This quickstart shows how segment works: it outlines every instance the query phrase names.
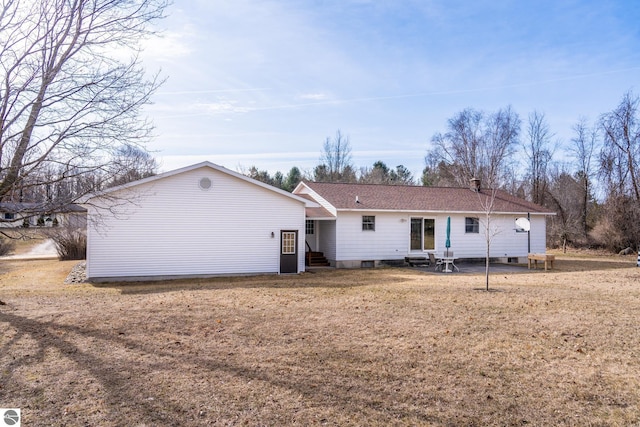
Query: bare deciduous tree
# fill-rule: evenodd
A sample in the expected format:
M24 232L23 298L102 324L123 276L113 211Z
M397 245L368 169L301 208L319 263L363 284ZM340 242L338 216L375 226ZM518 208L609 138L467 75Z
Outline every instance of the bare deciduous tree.
M581 196L582 190L580 182L575 178L566 170L561 167L554 167L549 172L549 181L547 206L555 211L557 214L549 219L547 231L549 245L562 247L564 252L566 252L567 244L575 243L577 238L582 235L580 222L581 210Z
M438 133L433 136L432 141L435 146L428 155L432 163L438 164L442 160L446 165L447 171L455 180L457 186L466 186L470 179L477 178L485 182L491 182L499 186L503 185L506 181L508 173L508 161L515 145L518 141L520 130L520 119L510 106L491 114L487 114L473 109L465 109L449 120L447 124L448 130L445 134Z
M147 77L138 58L140 41L154 33L148 24L162 16L167 0L42 0L34 1L4 0L0 7L0 201L20 201L28 187L54 184L70 190L45 199L35 210L53 211L106 184L130 166L118 163L123 146L143 152L152 130L151 124L140 117L141 108L149 103L150 97L161 83L157 76Z
M473 178L480 178L480 155L481 148L484 144L482 127L483 113L472 109L465 109L449 120L447 124L448 130L445 134L438 133L433 136L432 141L436 147L430 154L439 161L444 161L451 171L457 185L463 186Z
M494 220L495 206L496 198L498 194L498 190L494 182L490 180L481 188L477 187L476 194L478 202L482 215L479 219L479 225L482 230L485 240L485 290L489 292L490 272L490 263L491 245L495 237L503 231L501 229Z
M598 131L597 127L589 128L586 118L581 118L573 128L575 135L572 139L572 147L571 152L577 168L576 176L580 180L582 191L581 199L582 205L580 219L583 236L586 238L589 231L588 219L591 201L593 196L592 185L592 181L594 177L594 157L598 143Z
M523 144L524 149L528 162L527 167L531 201L538 204L544 204L548 185L548 176L547 169L552 159L553 151L551 144L552 135L544 114L535 111L529 115L527 129L527 139Z
M158 168L158 164L155 158L148 152L136 146L125 144L120 147L115 153L112 170L106 175L112 178L107 183L108 186L115 186L152 176L157 174Z
M491 188L482 192L478 192L478 199L482 210L483 216L480 222L485 238L485 247L486 251L485 256L485 283L486 291L490 290L489 286L490 278L490 253L493 240L501 231L496 225L493 219L495 201L497 189Z
M321 182L356 182L356 177L355 170L352 161L351 148L348 136L343 136L340 130L338 130L333 140L329 138L326 138L320 160L320 164L314 169L314 180Z
M627 91L623 96L622 100L617 108L601 117L600 124L602 135L602 146L600 152L600 175L606 187L606 199L604 209L608 218L601 219L600 229L606 221L609 225L608 232L600 233L604 235L612 235L622 231L620 240L608 240L604 243L612 250L620 250L621 246L640 246L640 229L637 225L637 217L640 212L640 98Z
M603 212L595 226L590 232L591 237L600 245L612 251L618 252L629 247L638 249L640 237L640 224L637 219L640 218L640 204L632 198L628 196L612 196L608 197L606 202L601 208Z
M495 188L504 186L509 179L509 171L508 164L515 147L519 140L521 121L517 113L512 110L511 105L490 115L486 121L485 142L482 152L482 166L485 172L481 174L480 179L484 179Z
M639 113L640 99L628 91L616 109L602 116L600 123L603 134L602 148L600 154L600 169L601 175L606 181L608 194L626 195L640 202L640 118Z

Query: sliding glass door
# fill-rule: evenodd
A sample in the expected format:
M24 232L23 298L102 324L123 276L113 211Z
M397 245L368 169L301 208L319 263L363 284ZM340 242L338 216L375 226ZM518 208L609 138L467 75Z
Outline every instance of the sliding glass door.
M411 218L410 245L410 251L426 251L435 249L435 219L427 218Z

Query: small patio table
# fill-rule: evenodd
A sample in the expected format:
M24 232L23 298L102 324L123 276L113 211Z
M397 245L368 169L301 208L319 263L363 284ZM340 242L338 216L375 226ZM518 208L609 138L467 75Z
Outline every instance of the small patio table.
M456 266L454 262L456 258L452 256L443 256L438 258L442 263L444 265L444 269L442 271L446 273L452 273L454 269L459 272L459 268Z

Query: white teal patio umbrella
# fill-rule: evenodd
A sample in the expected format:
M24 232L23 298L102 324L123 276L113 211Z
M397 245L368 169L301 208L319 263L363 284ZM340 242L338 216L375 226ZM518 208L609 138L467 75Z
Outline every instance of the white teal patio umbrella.
M449 254L449 249L451 246L450 236L451 232L451 220L450 215L447 219L446 236L445 246L447 250L446 252L446 256L450 255Z

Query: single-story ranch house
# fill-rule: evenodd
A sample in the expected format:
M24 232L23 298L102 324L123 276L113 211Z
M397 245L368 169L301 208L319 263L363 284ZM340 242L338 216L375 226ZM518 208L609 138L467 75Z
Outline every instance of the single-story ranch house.
M84 227L86 223L86 209L76 204L69 204L62 206L51 207L44 203L8 202L2 202L0 205L0 228L13 228L69 226L74 227Z
M403 261L405 257L445 253L447 227L450 223L450 248L457 258L483 258L486 251L483 205L493 193L475 186L471 188L454 188L320 183L303 181L289 193L209 162L204 162L112 188L88 198L83 202L88 211L87 251L87 275L90 280L118 280L268 273L299 273L305 271L305 252L322 252L331 266L342 268L375 266L388 261ZM527 252L545 252L545 219L552 211L497 190L492 210L490 231L492 235L491 257L525 263ZM515 224L515 219L530 216L530 234Z
M470 188L458 188L301 182L292 193L320 204L320 208L307 208L306 242L309 250L322 252L332 266L349 268L376 265L388 261L424 256L430 252L440 255L449 250L458 258L482 258L486 257L487 233L491 237L490 256L506 262L526 262L528 253L546 252L546 217L555 213L540 206L510 195L506 192L481 189L479 180L472 180ZM530 232L515 224L516 218L529 218ZM447 223L450 224L450 248L446 248ZM486 226L486 213L491 212L489 227Z

